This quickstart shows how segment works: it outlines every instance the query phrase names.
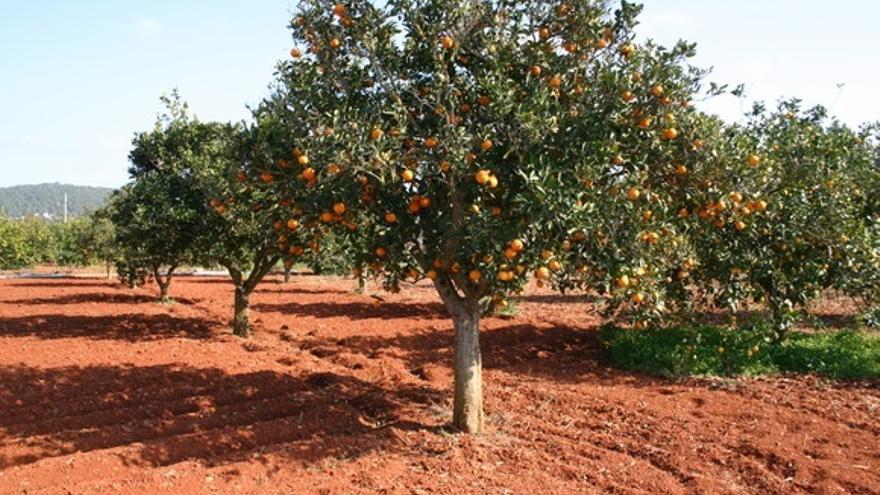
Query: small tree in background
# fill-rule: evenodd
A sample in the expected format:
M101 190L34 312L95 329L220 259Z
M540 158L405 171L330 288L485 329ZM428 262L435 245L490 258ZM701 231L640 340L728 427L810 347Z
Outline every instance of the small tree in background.
M31 250L28 244L28 237L26 232L21 223L0 214L0 269L7 270L21 268L30 264L31 260Z
M876 282L865 278L877 264L876 222L869 212L876 195L879 171L872 165L871 128L856 132L829 118L824 108L801 109L798 100L782 102L775 111L769 112L760 105L756 106L747 125L729 127L722 131L723 138L711 143L719 146L705 163L703 186L687 205L699 221L694 223L691 238L700 256L699 276L701 285L719 305L735 308L744 301L750 299L765 303L770 310L779 338L783 338L793 322L796 309L803 308L828 288L859 287L859 291L877 290Z
M246 179L248 171L262 167L270 157L274 124L267 116L248 127L228 126L218 130L218 137L224 138L226 147L222 156L202 157L203 163L197 174L199 186L214 209L203 249L206 257L210 262L219 264L227 269L235 287L233 331L237 336L247 336L250 330L249 308L251 295L261 281L278 263L281 258L281 249L276 241L265 234L276 222L278 205L274 197L267 194L263 188L253 187Z

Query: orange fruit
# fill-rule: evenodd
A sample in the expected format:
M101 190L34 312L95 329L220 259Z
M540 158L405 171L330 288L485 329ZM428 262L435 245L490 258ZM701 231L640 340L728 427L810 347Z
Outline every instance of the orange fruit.
M439 163L439 167L442 173L448 173L450 169L450 164L446 161L442 161Z
M516 258L518 253L513 248L509 247L505 249L504 253L504 257L508 260L512 260Z
M341 41L337 38L332 38L329 43L329 46L333 49L338 49L341 45Z
M290 219L287 221L287 225L288 229L292 230L296 230L299 226L299 222L295 219Z
M441 37L440 42L441 46L445 49L449 49L453 48L455 44L454 40L451 36L447 35L445 35Z
M736 230L741 231L743 231L746 227L746 226L745 222L741 221L742 220L735 222L734 227L735 225Z
M651 91L654 96L659 97L663 95L664 93L664 88L663 86L659 84L654 84L656 85L652 86Z
M293 48L290 50L290 54L292 58L299 58L302 54L301 50L298 48Z
M386 254L386 250L384 247L380 246L375 249L375 254L379 257L384 257Z
M375 141L381 139L384 134L384 133L381 129L377 128L373 128L370 133L370 138Z
M631 296L631 301L636 304L641 304L644 300L645 299L643 294L640 293L636 293Z
M621 98L627 103L632 101L635 97L635 96L632 92L627 90L628 91L624 91L621 95Z
M546 27L541 27L538 32L540 39L544 40L548 39L551 35L550 29Z
M624 163L624 158L620 155L616 155L616 156L612 158L612 164L616 165L620 165Z
M479 282L481 278L481 272L475 269L473 270L472 270L468 273L468 277L471 281L475 283Z
M689 216L689 212L687 208L682 208L678 210L678 214L679 218L686 218Z
M487 151L491 149L493 147L493 143L490 139L486 139L482 141L480 146L483 151Z
M424 146L429 149L433 149L434 148L438 145L438 141L436 138L432 137L427 137L429 138L425 139Z
M550 273L549 268L541 266L543 267L538 267L535 271L535 277L540 280L544 280L549 278L550 277Z
M596 46L598 49L602 49L606 48L609 44L609 41L604 38L601 38L596 41Z
M627 57L632 54L635 50L635 45L631 44L628 43L620 47L619 52L625 57Z
M480 105L485 107L489 105L490 101L490 100L489 96L484 95L480 97L479 100Z
M638 188L632 187L627 192L627 198L632 201L636 200L641 196L641 192Z
M396 214L392 212L386 212L384 216L385 221L388 223L392 224L397 223L398 220Z
M760 156L759 156L755 154L750 154L747 158L747 162L749 166L754 167L758 166L760 164L761 160Z
M679 133L678 133L677 129L673 128L668 128L666 129L665 129L663 134L663 138L667 140L673 140L677 138Z
M509 246L511 249L517 253L522 252L524 248L524 244L522 240L517 239L513 239L515 240L510 241Z
M645 117L641 119L640 119L638 123L638 126L643 129L646 129L650 127L653 121L653 119L649 117Z
M266 172L267 173L262 173L260 176L262 181L265 183L271 183L274 179L274 178L273 174Z
M738 192L731 192L729 195L730 200L735 204L736 204L740 203L743 199L742 194Z
M498 186L498 180L496 176L492 175L493 176L490 176L486 184L489 188L494 188Z
M676 174L680 176L683 176L687 174L688 170L686 166L681 164L677 166L676 167Z
M431 201L429 198L425 197L421 197L418 201L421 208L427 208L431 205Z
M401 177L404 182L410 182L414 179L414 175L413 171L409 169L406 169L401 172Z
M302 177L307 180L310 181L314 179L316 175L316 173L314 169L310 167L307 168L302 171Z
M438 275L436 271L434 270L428 270L425 275L428 279L432 280L436 280L436 279Z
M620 288L625 288L629 287L630 283L630 278L626 275L621 275L616 281L617 286Z
M344 4L340 3L336 3L332 8L332 10L333 14L340 18L345 17L346 13L346 8Z
M548 83L549 84L551 88L558 88L562 85L562 80L560 76L559 75L555 75L550 78L550 79Z
M533 65L529 70L530 74L534 77L538 77L540 76L542 71L541 67L537 65Z
M333 211L337 214L341 215L342 214L346 211L346 207L344 203L340 202L338 202L333 205Z
M475 173L475 180L478 184L483 185L487 184L491 177L491 172L484 169L482 169Z
M297 157L298 163L302 166L308 165L309 163L309 159L307 155L303 154L302 154Z
M553 259L549 261L548 265L549 269L553 271L557 271L561 268L561 264L558 260L554 259Z

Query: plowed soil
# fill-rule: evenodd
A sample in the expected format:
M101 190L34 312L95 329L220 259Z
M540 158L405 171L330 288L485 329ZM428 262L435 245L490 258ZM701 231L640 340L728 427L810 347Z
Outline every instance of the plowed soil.
M352 281L299 275L287 285L273 278L252 299L257 335L246 341L228 335L232 287L222 279L187 278L174 281L175 305L156 305L154 289L131 290L101 279L0 279L0 494L100 494L487 493L751 494L800 493L880 493L880 383L836 383L805 375L751 379L657 379L619 371L606 362L595 332L595 310L582 298L530 291L512 319L487 318L483 326L487 433L477 437L449 433L451 325L431 288L422 285L375 297L353 293Z

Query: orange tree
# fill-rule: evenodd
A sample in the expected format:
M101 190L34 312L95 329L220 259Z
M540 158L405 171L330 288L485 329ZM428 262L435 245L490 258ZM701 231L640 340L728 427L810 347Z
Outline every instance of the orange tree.
M283 161L269 172L282 201L288 201L299 224L335 228L348 234L353 264L382 279L386 289L396 290L402 280L431 279L454 322L454 427L478 433L483 422L479 321L490 305L521 289L530 276L548 280L555 270L560 288L581 284L590 264L603 285L620 284L629 270L655 278L672 263L652 260L669 257L678 235L666 221L674 211L671 189L682 195L675 172L697 158L687 153L701 144L684 132L692 116L688 103L703 73L682 63L694 48L683 43L671 49L635 45L632 31L640 8L624 1L613 12L606 2L581 0L563 3L542 1L492 2L457 0L393 0L380 7L363 1L335 4L313 0L303 2L291 26L295 43L291 60L280 65L280 83L273 98L287 113L290 141ZM628 262L629 253L639 253L639 264ZM620 214L637 219L616 223Z
M879 172L873 163L870 127L855 131L829 118L824 108L801 109L798 100L783 101L775 111L769 112L761 105L756 105L746 124L721 130L719 139L712 141L714 160L706 160L701 185L687 206L693 216L691 238L699 257L698 277L701 285L718 305L734 308L749 299L765 303L769 309L779 338L783 339L797 311L829 288L868 290L876 281L866 277L877 256L873 206Z
M266 236L265 232L275 227L279 231L284 227L278 219L280 206L264 187L254 187L249 175L263 185L273 182L266 170L273 160L272 156L273 142L277 135L278 126L269 116L257 114L257 120L249 126L221 126L218 137L224 140L218 155L209 157L199 169L197 174L198 186L213 210L207 221L207 241L202 247L206 260L219 264L227 269L235 287L234 302L233 333L244 337L250 332L249 306L250 296L259 284L285 255L285 243Z

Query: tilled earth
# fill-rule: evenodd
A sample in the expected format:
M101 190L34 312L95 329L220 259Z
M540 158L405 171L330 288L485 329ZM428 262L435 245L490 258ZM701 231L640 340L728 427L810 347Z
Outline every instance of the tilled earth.
M152 289L131 290L102 279L0 279L0 494L87 494L498 493L647 493L666 494L687 493L880 493L880 383L837 383L805 375L748 379L656 379L615 370L606 362L594 331L599 321L586 298L531 290L522 298L516 318L486 318L483 328L487 433L476 438L449 432L451 325L431 287L421 285L376 297L354 293L352 281L303 275L286 284L269 279L252 299L257 335L245 341L228 335L232 286L219 278L180 278L171 288L177 304L160 306Z

